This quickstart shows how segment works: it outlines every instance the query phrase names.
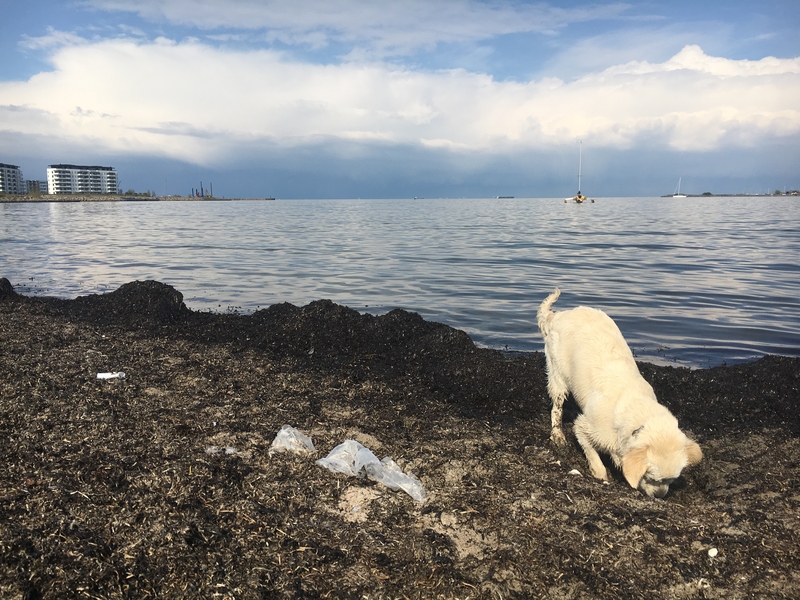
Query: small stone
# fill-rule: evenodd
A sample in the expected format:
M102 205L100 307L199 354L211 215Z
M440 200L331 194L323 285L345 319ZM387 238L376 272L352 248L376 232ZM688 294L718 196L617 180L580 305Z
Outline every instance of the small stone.
M708 550L708 555L711 559L712 558L716 557L718 553L718 549L716 548L712 548Z

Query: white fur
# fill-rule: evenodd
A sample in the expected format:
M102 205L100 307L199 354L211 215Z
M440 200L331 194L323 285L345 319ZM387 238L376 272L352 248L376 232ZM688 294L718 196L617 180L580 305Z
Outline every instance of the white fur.
M608 473L598 454L598 450L610 454L615 464L621 468L629 484L651 497L663 497L671 484L686 466L698 463L702 457L701 449L679 429L677 419L658 401L652 388L640 374L630 349L614 321L601 311L586 307L557 312L550 310L561 292L557 289L540 304L537 316L539 328L544 338L548 378L548 391L553 403L551 415L551 440L558 445L566 444L561 425L564 399L571 392L582 412L575 421L574 432L587 458L592 474L599 479L608 480Z

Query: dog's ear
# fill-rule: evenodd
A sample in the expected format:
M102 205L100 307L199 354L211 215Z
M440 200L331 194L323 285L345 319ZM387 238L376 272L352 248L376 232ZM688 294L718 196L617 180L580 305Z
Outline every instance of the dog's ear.
M689 466L694 465L700 462L703 456L702 451L698 444L692 440L688 440L686 444L685 449L687 456Z
M640 481L648 469L647 458L648 446L643 446L634 449L626 454L622 459L622 471L627 481L632 488L637 489Z

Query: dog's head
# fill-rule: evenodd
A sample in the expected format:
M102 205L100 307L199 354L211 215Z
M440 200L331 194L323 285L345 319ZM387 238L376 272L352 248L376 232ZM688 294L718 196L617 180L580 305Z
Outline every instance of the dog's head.
M669 486L678 478L684 468L698 463L702 458L702 452L698 444L684 435L679 429L673 431L643 432L639 434L636 446L621 458L623 474L630 485L650 497L663 498L669 490Z

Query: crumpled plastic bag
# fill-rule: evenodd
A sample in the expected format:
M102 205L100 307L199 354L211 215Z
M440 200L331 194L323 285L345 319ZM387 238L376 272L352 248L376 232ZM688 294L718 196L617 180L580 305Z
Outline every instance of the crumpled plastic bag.
M316 451L311 438L307 436L295 428L289 425L284 425L278 433L272 443L268 452L270 456L278 452L290 452L298 454L311 453Z
M355 440L345 440L342 444L338 445L324 458L317 460L316 464L332 471L351 476L367 477L395 490L402 490L409 494L415 501L422 502L426 499L427 495L420 481L411 473L404 473L400 468L390 457L386 457L381 461L367 448Z
M367 448L358 442L353 440L346 440L343 443L337 446L324 458L317 460L316 463L332 471L344 474L350 476L364 476L359 473L366 464L379 462L376 456Z
M373 462L365 465L365 469L367 473L368 477L382 484L391 489L399 489L405 491L417 502L424 502L427 497L426 491L417 477L410 472L404 473L391 457L386 457L379 463Z

